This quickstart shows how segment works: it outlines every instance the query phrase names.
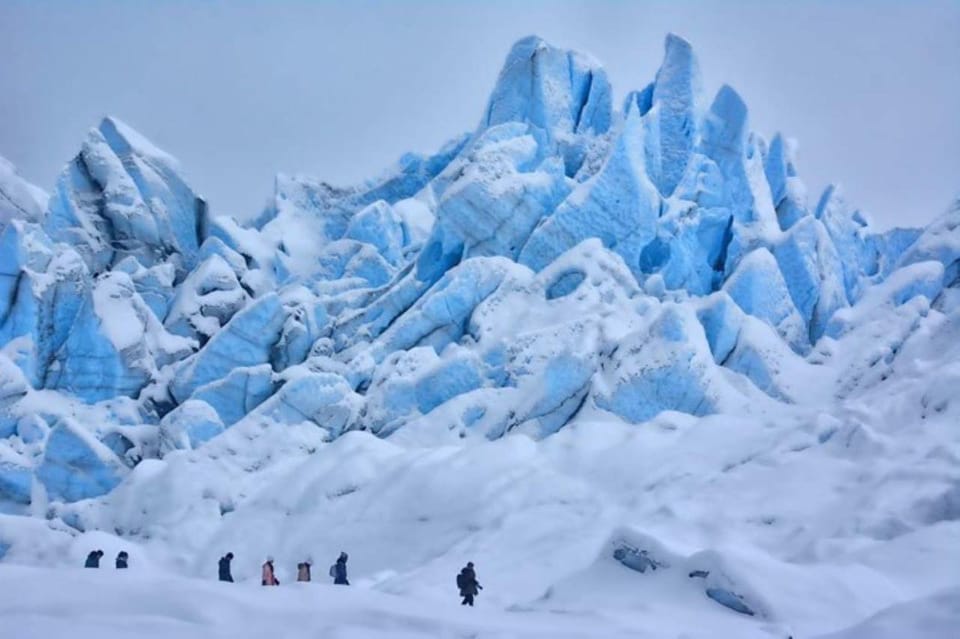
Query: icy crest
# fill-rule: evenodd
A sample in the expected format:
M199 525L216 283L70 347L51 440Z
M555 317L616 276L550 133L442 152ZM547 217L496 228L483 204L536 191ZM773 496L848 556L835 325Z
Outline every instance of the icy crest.
M573 134L589 132L603 134L611 126L611 89L604 70L596 62L581 54L555 48L534 35L519 40L510 51L490 98L482 124L484 128L508 122L524 122L532 124L557 138Z
M41 220L45 211L48 196L43 190L26 181L21 177L12 163L0 156L0 232L8 224L11 219L18 219L29 222L37 222Z
M197 251L206 234L207 212L206 202L194 194L179 175L176 162L127 126L113 118L105 118L97 128L91 131L78 156L66 167L59 180L43 225L52 239L73 245L83 257L92 274L98 274L110 269L130 255L147 267L170 261L181 275L195 267Z
M648 146L648 169L651 180L656 184L661 194L666 197L671 195L679 182L691 155L698 143L699 129L698 122L702 116L702 92L698 62L689 43L677 35L669 34L665 41L664 59L653 83L649 107L643 109L644 113L652 110L647 119L650 130L656 133Z

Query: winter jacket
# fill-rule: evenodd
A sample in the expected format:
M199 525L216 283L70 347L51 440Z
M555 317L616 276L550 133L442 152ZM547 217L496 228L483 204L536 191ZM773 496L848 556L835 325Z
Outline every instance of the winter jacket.
M346 560L339 558L335 565L335 575L334 584L343 585L350 585L347 576Z
M299 564L298 565L298 573L297 580L300 582L311 582L311 564L304 562Z
M231 561L232 560L225 556L220 558L219 563L219 581L233 582L231 571Z
M279 585L279 582L275 576L272 562L264 562L262 569L262 585L267 586L275 586Z
M119 555L116 559L115 564L116 569L128 569L128 555Z
M475 572L473 568L464 567L461 572L461 579L458 579L458 584L460 584L460 592L461 596L473 595L477 595L480 588L482 588L477 581Z
M92 551L94 552L89 553L86 559L85 564L85 568L99 568L99 561L101 555L96 551Z

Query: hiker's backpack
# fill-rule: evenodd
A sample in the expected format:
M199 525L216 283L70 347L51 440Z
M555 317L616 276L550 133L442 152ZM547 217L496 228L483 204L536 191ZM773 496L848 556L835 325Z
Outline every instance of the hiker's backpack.
M332 564L329 569L328 573L331 578L336 578L336 564Z
M460 590L464 590L466 582L465 576L462 572L457 574L456 581L457 586Z

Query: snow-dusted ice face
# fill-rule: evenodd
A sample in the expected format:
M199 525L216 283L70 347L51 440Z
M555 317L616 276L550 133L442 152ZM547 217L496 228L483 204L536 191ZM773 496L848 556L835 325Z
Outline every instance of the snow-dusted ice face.
M511 49L479 126L430 156L406 155L383 176L343 189L304 176L280 176L264 213L249 223L210 214L171 158L113 117L103 120L62 174L48 204L5 163L0 169L0 511L0 574L27 585L20 598L0 596L3 616L36 609L46 571L5 564L80 565L91 547L130 551L132 610L206 620L193 599L206 596L238 621L306 602L304 589L288 594L305 556L347 562L356 592L323 594L347 610L328 626L296 625L305 634L333 626L371 632L369 618L414 636L654 636L681 636L859 636L935 614L931 634L958 620L958 525L960 333L960 205L925 229L876 230L832 186L814 203L798 175L793 144L778 134L769 144L750 130L747 105L730 86L706 97L691 44L670 34L654 82L613 110L606 73L591 59L527 37ZM487 621L427 613L456 594L452 580L470 557L483 570L478 605L497 610ZM284 587L260 601L202 583L228 547L237 550L230 580L258 583L265 558ZM67 577L56 604L115 595L116 585L87 574ZM175 584L183 593L159 602L144 595L156 583ZM41 615L35 627L54 634L57 622Z

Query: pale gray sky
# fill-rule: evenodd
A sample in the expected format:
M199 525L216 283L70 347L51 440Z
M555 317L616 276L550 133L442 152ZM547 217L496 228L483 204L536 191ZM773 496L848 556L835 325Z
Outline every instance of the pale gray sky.
M651 80L659 64L665 32L674 31L689 39L698 53L706 88L713 93L724 81L738 89L750 107L752 127L769 138L777 129L800 141L799 167L814 200L827 182L840 182L852 202L866 209L881 226L924 223L943 210L960 186L960 2L599 2L238 2L27 2L0 0L0 153L12 161L26 178L50 190L61 168L77 151L85 133L104 114L116 115L180 159L188 180L210 200L214 212L248 216L262 209L277 171L306 173L336 183L350 183L377 174L406 150L433 151L449 138L476 125L510 44L533 32L556 44L590 53L606 66L618 99Z

